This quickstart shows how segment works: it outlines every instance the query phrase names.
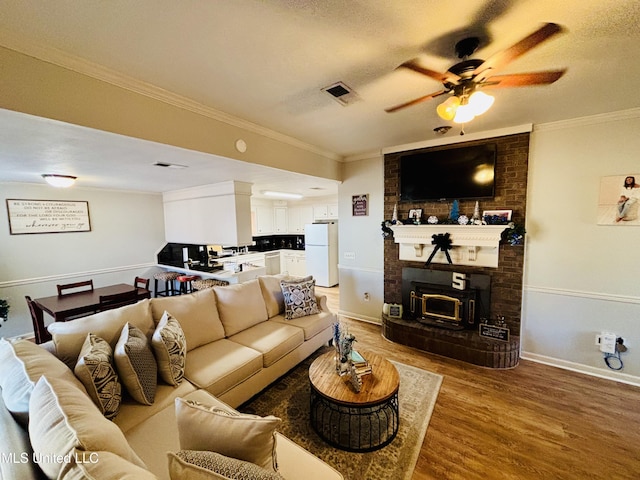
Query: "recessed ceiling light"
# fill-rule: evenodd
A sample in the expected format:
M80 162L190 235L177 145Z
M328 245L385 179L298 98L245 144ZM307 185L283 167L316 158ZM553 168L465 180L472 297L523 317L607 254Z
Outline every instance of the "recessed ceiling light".
M266 196L284 198L295 199L299 199L303 198L303 195L299 194L285 192L269 191L262 191L262 194Z
M68 175L50 174L42 174L42 176L48 184L53 185L51 186L62 188L66 188L71 186L76 182L77 177Z

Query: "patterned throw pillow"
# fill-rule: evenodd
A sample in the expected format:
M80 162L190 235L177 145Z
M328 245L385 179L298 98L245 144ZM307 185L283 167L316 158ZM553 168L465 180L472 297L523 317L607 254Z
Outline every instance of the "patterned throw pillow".
M146 335L138 328L128 323L124 327L115 348L115 363L120 379L131 396L139 403L150 405L154 402L157 385L157 365Z
M177 386L183 380L185 369L185 363L187 348L185 335L178 321L165 311L152 337L152 346L157 360L158 368L161 378L166 382L171 385Z
M171 480L180 480L186 478L194 480L218 479L222 477L234 480L285 480L280 474L266 470L252 463L225 456L215 452L207 451L182 450L176 453L168 452L169 464L169 471Z
M78 360L74 369L74 373L83 384L90 397L106 418L113 419L118 413L121 401L121 385L113 363L113 351L108 342L89 332L84 343Z
M303 281L281 281L280 283L284 298L285 308L285 318L289 320L310 315L319 313L315 295L315 279Z

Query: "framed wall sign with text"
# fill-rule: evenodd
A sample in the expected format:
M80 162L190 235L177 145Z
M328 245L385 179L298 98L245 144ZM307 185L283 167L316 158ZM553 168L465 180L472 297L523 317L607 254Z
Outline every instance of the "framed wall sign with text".
M360 195L356 195L352 196L352 216L368 216L368 202L369 194L362 194Z
M6 199L9 221L10 235L79 232L87 232L91 230L88 201L41 200L19 199Z

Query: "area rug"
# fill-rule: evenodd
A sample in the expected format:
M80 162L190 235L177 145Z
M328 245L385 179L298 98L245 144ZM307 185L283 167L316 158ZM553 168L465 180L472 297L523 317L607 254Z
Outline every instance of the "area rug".
M309 417L309 392L308 369L314 359L328 350L328 346L321 349L286 375L238 409L242 412L260 415L276 415L284 421L279 431L341 472L346 480L378 480L382 479L409 480L415 467L442 381L441 376L424 370L393 361L400 375L399 403L400 409L400 426L396 438L387 446L377 451L366 453L353 453L334 448L325 443L311 428Z

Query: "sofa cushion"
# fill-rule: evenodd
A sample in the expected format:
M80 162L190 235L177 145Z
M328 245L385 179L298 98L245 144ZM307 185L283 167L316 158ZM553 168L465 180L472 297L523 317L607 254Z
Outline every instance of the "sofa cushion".
M177 386L183 380L187 348L185 335L178 321L165 311L152 337L152 345L157 361L159 374L163 380L171 385Z
M155 328L151 313L150 303L147 298L138 303L98 313L90 316L84 317L67 322L53 322L47 327L53 338L56 356L73 369L87 334L92 333L104 339L114 348L119 338L123 327L127 322L138 328L150 338Z
M124 398L121 404L120 411L113 421L126 435L131 430L170 405L173 409L175 397L184 397L196 391L196 386L184 380L179 386L175 387L161 383L157 386L154 403L150 405L141 404L130 398Z
M192 350L200 346L225 337L225 331L220 319L216 305L216 298L211 288L186 295L153 298L150 303L155 324L159 323L165 311L169 312L180 324L185 336L188 350Z
M262 353L264 367L268 367L293 350L304 343L304 333L302 329L294 326L271 322L262 322L229 338L230 340L258 351Z
M195 401L178 398L176 402L176 416L178 427L180 446L181 450L205 450L217 452L223 455L253 463L268 470L277 471L276 446L275 432L282 420L273 416L261 417L253 415L241 414L234 411L224 410L215 405L211 406Z
M258 280L260 284L262 294L267 308L268 316L270 318L283 313L285 308L283 292L280 283L282 281L289 281L297 279L301 281L307 280L311 280L312 276L305 277L301 278L293 277L286 273L282 274L258 276Z
M219 313L227 338L256 324L268 320L267 309L263 298L258 280L254 279L241 284L213 287L216 296Z
M57 378L42 376L33 390L30 402L30 412L29 433L34 455L40 458L39 466L49 478L57 478L64 464L58 461L59 456L69 455L75 448L85 451L109 451L141 467L147 468L130 447L120 429L104 417L85 392L69 381Z
M305 316L319 313L318 307L315 294L315 280L309 280L305 281L281 281L281 287L283 292L285 307L285 318L288 320Z
M82 389L82 385L70 369L50 352L27 340L8 340L3 337L0 341L0 385L4 402L7 408L20 423L26 427L29 416L29 401L34 387L41 376L45 374L65 379Z
M301 317L289 320L286 319L284 315L279 315L270 319L269 322L274 322L294 326L300 328L304 331L304 335L305 341L310 339L333 325L336 321L336 316L332 312L326 311L320 311L318 314Z
M118 414L122 396L122 387L113 363L113 352L109 344L104 340L90 333L88 334L81 351L74 372L83 384L90 397L106 418L112 419Z
M220 395L261 370L263 366L262 353L227 339L222 339L197 348L189 352L185 372L185 376L188 380L199 388L205 389L213 395Z
M157 477L148 471L134 464L111 452L106 451L90 452L74 449L71 458L71 462L64 465L60 476L60 480L157 480Z
M139 328L127 323L122 330L121 335L114 350L115 365L122 382L133 399L145 405L151 405L154 401L157 384L157 365L148 340L145 334Z
M209 480L213 479L232 480L285 480L279 473L267 470L252 463L225 456L215 452L207 451L182 450L176 453L168 452L170 480L181 480L187 478L191 480Z

